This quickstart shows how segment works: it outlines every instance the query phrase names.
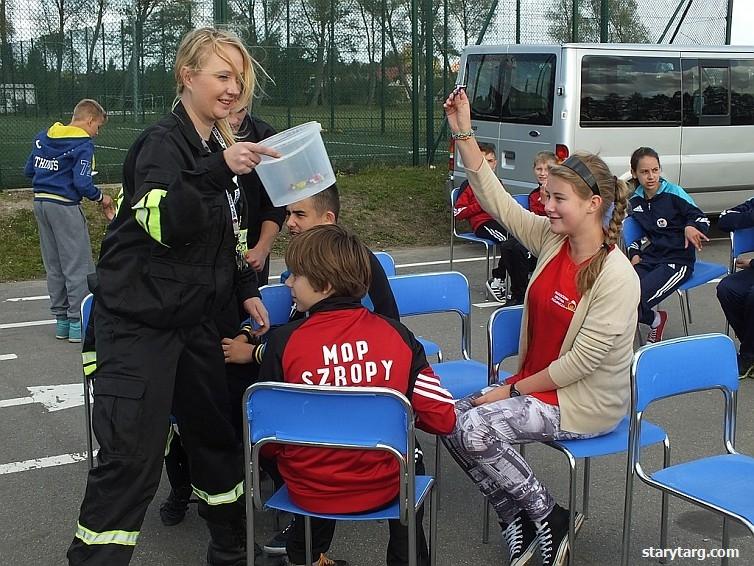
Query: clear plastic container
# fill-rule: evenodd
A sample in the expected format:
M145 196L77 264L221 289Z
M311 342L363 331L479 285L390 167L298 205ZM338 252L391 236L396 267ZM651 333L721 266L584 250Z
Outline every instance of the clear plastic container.
M335 183L335 176L320 133L322 128L319 122L308 122L281 132L261 141L260 144L277 150L283 155L279 158L262 156L256 170L273 204L278 207L287 205L315 195Z

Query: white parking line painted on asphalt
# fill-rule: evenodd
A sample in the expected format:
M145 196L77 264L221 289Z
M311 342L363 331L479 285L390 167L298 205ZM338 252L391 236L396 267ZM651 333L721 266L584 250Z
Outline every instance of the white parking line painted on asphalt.
M29 471L32 470L58 466L79 462L88 459L87 451L80 453L76 453L59 455L3 464L0 464L0 475ZM94 453L96 456L96 449Z
M4 361L17 359L17 355L15 354L0 354L0 361Z
M41 296L21 297L10 298L6 299L6 302L19 302L26 301L45 300L50 298L49 295L45 295Z
M505 306L499 302L495 301L489 301L491 302L473 303L473 307L483 308L496 307L500 307Z
M49 320L43 320L23 322L14 323L10 323L0 324L0 330L27 327L53 324L57 321L54 318Z
M419 267L424 266L445 264L449 264L449 260L439 260L437 261L433 261L412 263L400 264L396 264L396 268ZM479 261L486 261L486 257L482 257L464 258L458 259L454 259L454 263L461 263Z

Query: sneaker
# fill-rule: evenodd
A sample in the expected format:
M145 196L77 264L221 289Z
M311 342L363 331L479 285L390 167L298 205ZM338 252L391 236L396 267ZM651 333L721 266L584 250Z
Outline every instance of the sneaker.
M561 566L565 564L568 558L569 550L568 531L569 511L556 504L552 511L544 518L536 523L537 534L542 561L542 566Z
M68 341L71 343L79 343L82 341L81 336L81 321L74 321L69 319L69 324Z
M509 558L510 566L525 566L533 556L538 543L536 527L532 521L523 513L519 513L513 521L503 528L502 534L509 551Z
M166 526L173 526L178 524L184 520L189 504L189 496L184 497L176 492L173 488L167 498L160 507L159 512L162 523Z
M64 340L69 338L69 322L67 318L56 318L56 325L55 338L57 339Z
M666 311L660 310L656 312L659 314L660 321L657 327L651 328L648 334L646 342L649 343L656 343L661 341L663 336L665 326L667 322L668 316Z
M263 546L264 553L274 556L286 554L286 545L293 526L293 520L288 525L279 532Z
M502 279L498 278L493 278L486 281L486 286L493 298L498 302L505 303L506 299L506 294L505 283Z

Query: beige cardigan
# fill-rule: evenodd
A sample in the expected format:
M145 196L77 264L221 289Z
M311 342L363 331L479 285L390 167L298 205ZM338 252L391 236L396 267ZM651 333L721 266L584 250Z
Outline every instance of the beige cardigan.
M583 295L575 311L560 350L560 357L549 365L549 374L557 386L561 417L561 430L579 433L596 433L611 430L627 412L630 394L630 365L632 360L634 335L636 328L640 288L638 276L625 255L616 246L609 254L592 288ZM549 218L536 215L522 208L504 189L485 161L477 172L466 169L469 182L483 209L496 218L528 249L539 258L531 280L536 279L545 267L559 252L566 237L551 232ZM526 356L528 335L528 291L527 287L520 339L519 356L519 368Z

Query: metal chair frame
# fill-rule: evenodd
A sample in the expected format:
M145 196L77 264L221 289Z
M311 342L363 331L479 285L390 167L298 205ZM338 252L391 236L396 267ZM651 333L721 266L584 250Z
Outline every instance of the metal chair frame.
M399 482L398 511L396 516L385 510L348 514L311 513L299 508L289 501L283 502L287 488L283 487L267 502L266 506L295 512L305 517L307 564L313 564L310 520L311 516L341 520L365 520L398 519L409 528L409 565L416 566L416 511L430 494L430 564L434 566L436 531L436 492L434 479L429 476L420 476L423 488L417 500L417 480L414 469L415 430L413 410L409 401L400 393L391 389L375 387L335 387L267 382L260 382L248 387L244 397L244 434L247 528L247 556L254 556L254 510L263 508L260 488L259 459L260 450L268 443L343 449L383 451L395 457L399 464ZM351 405L357 402L361 416L366 408L388 415L389 419L355 419L344 435L338 427L330 427L331 412L320 409L334 404ZM281 411L275 402L285 398L286 411Z

